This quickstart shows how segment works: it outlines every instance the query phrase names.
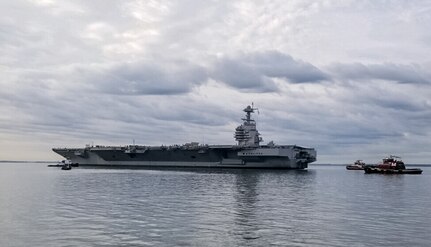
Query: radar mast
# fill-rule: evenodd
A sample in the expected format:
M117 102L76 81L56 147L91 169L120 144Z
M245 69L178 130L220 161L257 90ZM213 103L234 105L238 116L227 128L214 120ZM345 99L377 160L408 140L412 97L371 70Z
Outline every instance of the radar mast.
M242 118L243 122L243 124L237 127L234 136L239 146L254 147L258 147L259 143L263 141L259 133L256 128L256 124L255 120L251 118L251 113L255 113L255 110L258 111L258 108L254 108L254 104L252 102L252 106L249 105L243 110L246 114L245 118Z

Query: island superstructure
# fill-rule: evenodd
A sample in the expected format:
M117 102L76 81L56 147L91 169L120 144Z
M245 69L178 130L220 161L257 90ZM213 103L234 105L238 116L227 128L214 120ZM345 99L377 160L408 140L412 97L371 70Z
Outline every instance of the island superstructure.
M256 127L256 122L250 116L258 109L248 105L244 110L246 114L242 124L235 129L234 137L237 142L237 145L201 145L196 142L187 143L182 145L158 146L131 145L123 146L93 146L88 145L83 148L53 148L53 151L62 156L74 164L82 166L116 166L120 167L129 166L158 167L190 167L233 168L266 168L289 169L303 169L308 167L308 164L316 160L316 151L312 148L307 148L295 145L275 145L272 141L265 145L259 144L263 141Z

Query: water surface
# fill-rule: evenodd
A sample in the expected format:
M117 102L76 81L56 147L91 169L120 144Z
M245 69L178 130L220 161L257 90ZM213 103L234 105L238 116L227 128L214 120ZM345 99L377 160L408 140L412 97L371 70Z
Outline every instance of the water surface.
M0 171L0 246L272 246L431 246L431 167L423 167L423 175L391 175L365 174L361 171L347 171L343 166L312 166L305 171L261 170L213 170L209 169L187 170L167 170L89 169L77 168L67 171L46 167L46 164L26 163L19 164L1 163Z

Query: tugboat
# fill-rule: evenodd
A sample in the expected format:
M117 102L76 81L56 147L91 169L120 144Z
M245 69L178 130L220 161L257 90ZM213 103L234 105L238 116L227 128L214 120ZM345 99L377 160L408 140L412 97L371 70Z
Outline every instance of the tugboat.
M60 162L59 162L56 164L50 164L46 166L48 167L62 167L64 164L64 160Z
M364 170L364 166L366 165L362 160L359 160L355 161L353 165L347 165L346 168L348 170Z
M73 163L69 160L63 160L61 161L56 164L50 164L46 166L49 167L69 167L67 166L74 167L79 167L79 164L77 163Z
M404 163L401 159L400 157L392 155L388 156L390 157L384 158L382 163L377 165L366 165L364 168L365 173L368 174L372 173L389 174L421 174L423 170L416 168L412 168L408 169L406 168Z
M56 167L61 167L61 170L71 170L72 168L72 163L68 160L63 160L57 164Z
M69 163L66 164L66 162L61 168L61 170L71 170L72 168L71 164Z

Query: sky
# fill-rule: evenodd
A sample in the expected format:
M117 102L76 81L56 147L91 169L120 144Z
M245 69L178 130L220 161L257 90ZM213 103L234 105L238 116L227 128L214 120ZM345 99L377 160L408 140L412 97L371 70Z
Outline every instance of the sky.
M401 156L406 163L431 163L431 2L416 0L337 0L270 0L266 1L218 0L145 1L111 0L61 0L0 0L0 160L62 160L50 149L54 147L83 147L87 144L102 145L126 145L134 143L144 145L181 144L193 141L208 144L236 144L232 134L244 115L243 109L252 102L260 111L254 115L264 143L293 144L315 148L318 154L317 163L351 163L358 158L373 164L390 154Z

